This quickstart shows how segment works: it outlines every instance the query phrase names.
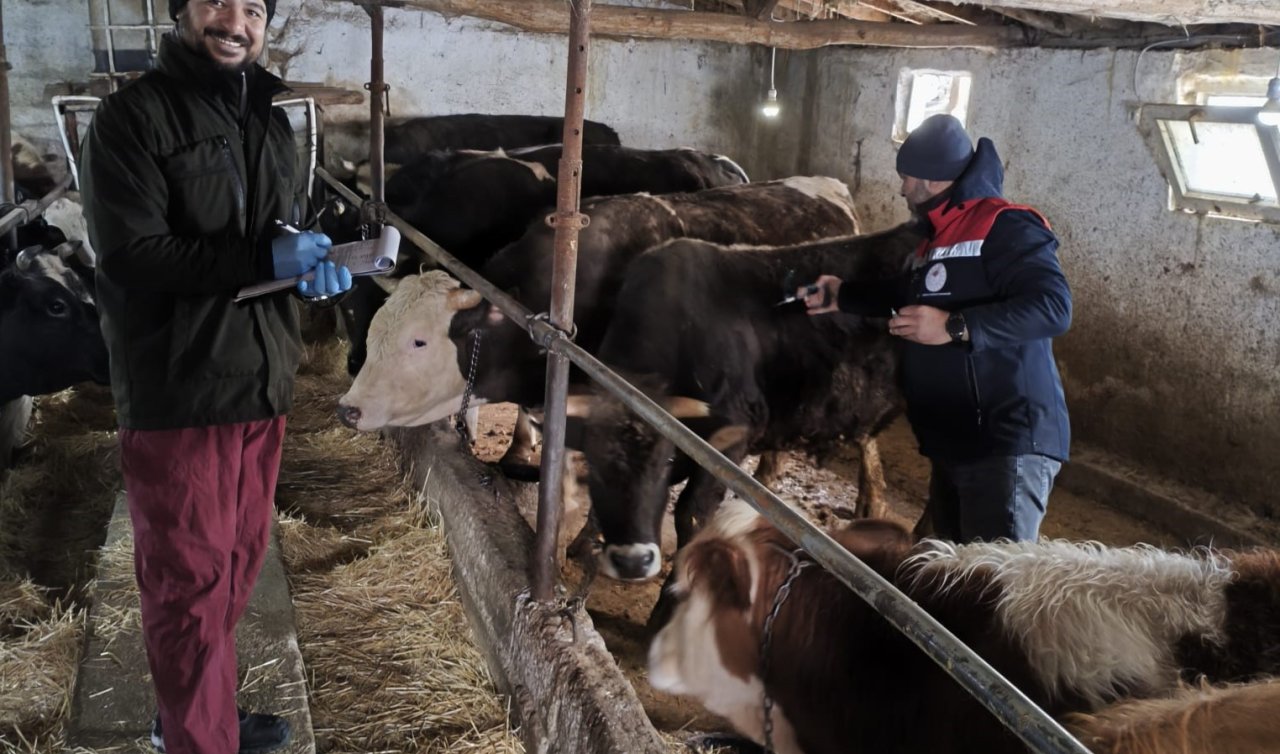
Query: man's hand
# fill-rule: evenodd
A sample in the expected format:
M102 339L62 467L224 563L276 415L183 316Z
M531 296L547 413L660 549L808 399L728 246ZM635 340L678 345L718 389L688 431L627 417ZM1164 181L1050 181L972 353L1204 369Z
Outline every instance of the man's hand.
M352 287L352 276L346 265L338 266L332 261L322 261L314 268L315 276L314 280L303 280L298 283L298 291L304 298L313 299L323 299L343 293Z
M307 231L297 233L292 233L279 236L272 241L272 257L275 279L287 279L302 275L316 268L317 264L327 255L333 243L326 234Z
M910 341L926 345L941 345L950 343L951 339L946 329L946 322L950 312L933 307L920 305L913 305L902 308L888 323L890 334L901 337Z
M837 277L829 275L822 275L817 278L812 285L796 289L796 296L802 298L809 315L815 315L838 311L837 299L842 280Z

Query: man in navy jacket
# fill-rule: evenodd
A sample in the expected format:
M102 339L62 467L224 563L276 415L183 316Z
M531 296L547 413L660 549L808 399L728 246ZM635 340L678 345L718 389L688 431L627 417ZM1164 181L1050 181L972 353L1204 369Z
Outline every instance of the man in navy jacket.
M1056 258L1058 240L1038 211L1002 199L1003 168L992 141L982 137L975 150L960 121L949 115L936 115L923 122L905 141L896 157L904 196L919 221L929 224L930 233L902 277L875 285L845 285L832 275L819 277L817 290L804 297L810 314L843 311L872 316L889 316L889 332L903 339L900 375L913 431L932 468L928 509L935 535L961 542L1005 537L1017 540L1035 540L1055 476L1069 453L1069 423L1062 386L1052 353L1051 339L1067 331L1071 317L1070 290Z

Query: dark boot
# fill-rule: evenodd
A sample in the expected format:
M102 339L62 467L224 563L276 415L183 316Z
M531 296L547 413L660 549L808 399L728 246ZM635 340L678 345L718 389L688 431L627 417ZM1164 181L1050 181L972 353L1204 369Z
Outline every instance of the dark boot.
M279 716L262 713L250 713L242 709L238 709L240 734L239 754L262 754L281 748L289 742L291 735L291 727L287 720ZM152 746L161 754L165 752L160 716L156 715L150 735Z

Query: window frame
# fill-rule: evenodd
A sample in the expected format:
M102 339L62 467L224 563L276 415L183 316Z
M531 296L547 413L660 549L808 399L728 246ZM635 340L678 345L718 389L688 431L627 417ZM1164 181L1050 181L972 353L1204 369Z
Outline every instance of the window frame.
M914 89L916 84L915 77L920 74L943 75L951 77L953 99L959 97L959 92L955 89L959 84L959 79L967 79L968 83L961 109L965 112L965 117L961 119L966 128L972 96L974 77L973 72L968 70L931 68L912 68L905 65L899 72L895 95L894 119L891 129L891 142L899 145L904 142L908 133L906 127L910 119L910 108ZM952 102L952 109L956 108L956 103Z
M1146 104L1140 110L1139 129L1155 158L1159 169L1169 187L1173 210L1261 222L1280 224L1280 127L1268 126L1256 123L1258 107L1245 107L1157 104ZM1223 123L1250 125L1256 128L1261 148L1278 198L1276 206L1252 203L1237 197L1185 191L1179 179L1175 158L1159 124L1160 120L1188 122L1193 126L1198 122Z

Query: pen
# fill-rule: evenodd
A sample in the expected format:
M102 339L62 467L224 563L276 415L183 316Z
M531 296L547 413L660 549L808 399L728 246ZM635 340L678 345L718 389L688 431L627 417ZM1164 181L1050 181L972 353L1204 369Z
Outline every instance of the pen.
M290 233L297 234L301 232L300 230L289 224L279 219L275 219L275 224L284 230Z

